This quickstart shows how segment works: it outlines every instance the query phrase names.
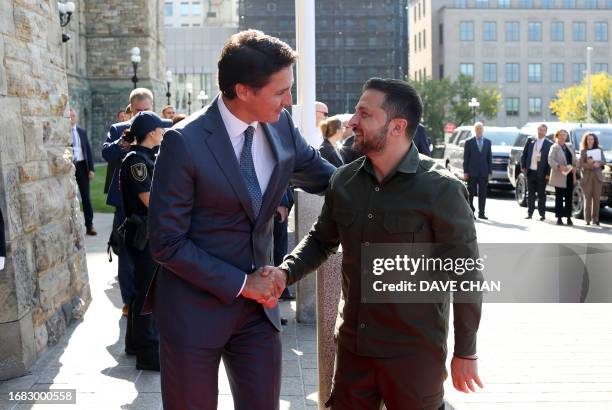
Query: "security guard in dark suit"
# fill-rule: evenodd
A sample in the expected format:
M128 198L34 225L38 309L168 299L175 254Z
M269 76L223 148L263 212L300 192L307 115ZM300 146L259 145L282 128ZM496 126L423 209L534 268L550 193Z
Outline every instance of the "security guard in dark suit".
M136 369L153 370L159 371L159 335L152 315L141 314L147 290L154 275L156 264L153 260L149 248L147 220L150 190L156 155L163 136L163 128L172 127L172 120L164 120L151 111L145 111L137 114L134 118L130 128L124 132L123 141L133 144L121 163L119 181L125 215L125 220L119 230L125 238L126 247L134 263L134 282L135 296L130 306L128 317L128 327L127 332L131 334L132 348L130 352L137 355Z

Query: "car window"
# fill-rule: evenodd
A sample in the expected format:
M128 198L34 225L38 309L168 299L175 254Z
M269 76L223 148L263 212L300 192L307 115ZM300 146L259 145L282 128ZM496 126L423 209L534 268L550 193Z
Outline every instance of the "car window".
M499 130L491 131L485 131L484 136L491 141L492 145L503 146L511 146L515 141L517 137L516 131Z
M524 147L524 146L526 142L529 137L527 134L521 133L520 133L516 139L514 145L516 147Z
M456 140L459 134L459 131L454 131L450 138L449 139L449 143L452 144L456 144L457 142Z
M581 143L583 135L588 132L594 133L597 137L599 142L599 146L605 150L609 150L612 149L612 128L596 127L590 127L588 128L582 128L573 130L574 134L575 132L576 141L578 145Z
M464 130L466 131L462 131L458 139L457 144L458 144L463 141L465 141L468 137L469 139L470 134L471 134L469 130Z

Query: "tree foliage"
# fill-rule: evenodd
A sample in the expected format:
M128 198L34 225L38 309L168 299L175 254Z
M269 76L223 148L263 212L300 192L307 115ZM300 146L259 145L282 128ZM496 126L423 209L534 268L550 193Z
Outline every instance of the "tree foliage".
M413 83L423 102L424 110L422 120L430 137L437 142L443 141L444 131L444 125L449 122L453 122L457 127L471 122L473 118L473 111L467 104L474 96L480 104L476 111L476 117L492 118L496 116L499 108L501 97L496 88L478 86L474 82L473 77L460 74L454 82L446 78L439 80L428 79L414 82Z
M612 122L612 76L604 72L602 72L591 76L591 119L587 119L587 85L586 78L579 84L559 90L557 94L557 98L550 103L550 108L559 118L563 122L592 122L603 123Z

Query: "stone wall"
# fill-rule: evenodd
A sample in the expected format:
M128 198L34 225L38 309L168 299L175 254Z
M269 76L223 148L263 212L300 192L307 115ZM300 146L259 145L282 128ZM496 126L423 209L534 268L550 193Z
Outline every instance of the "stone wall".
M138 68L139 86L151 88L157 101L155 108L159 113L165 101L165 57L162 0L133 0L128 2L119 0L89 1L76 1L76 12L65 31L71 38L64 46L64 55L68 77L69 97L70 104L76 107L80 115L81 123L88 131L94 157L97 161L101 161L101 145L105 138L108 128L115 120L116 112L128 104L129 94L133 87L131 80L133 73L130 51L135 46L140 47L142 60Z
M81 316L90 300L83 234L83 218L79 209L71 155L68 110L68 90L56 1L36 1L0 0L0 108L0 207L5 218L7 245L6 267L0 274L0 380L21 375L47 346L58 341L71 321Z

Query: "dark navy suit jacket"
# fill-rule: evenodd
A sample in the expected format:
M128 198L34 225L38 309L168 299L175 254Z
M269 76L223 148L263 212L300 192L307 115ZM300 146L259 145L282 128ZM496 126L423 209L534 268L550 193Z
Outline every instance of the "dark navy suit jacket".
M426 136L426 131L424 125L418 124L413 141L413 142L420 154L423 154L431 157L431 152L430 147L431 141L427 135Z
M550 166L548 162L548 158L550 149L552 145L553 145L551 141L544 137L540 153L540 161L538 162L537 173L537 177L545 177L549 175L550 171ZM523 150L521 157L521 168L529 170L531 163L536 141L536 139L532 138L528 138Z
M105 185L105 190L108 194L106 203L111 206L118 207L122 207L122 198L119 189L119 177L118 175L122 159L128 151L122 148L118 143L123 134L124 130L130 127L131 122L127 121L111 125L102 149L102 156L108 163L107 173Z
M483 143L482 151L479 150L476 137L472 137L466 140L464 147L464 161L463 163L464 173L466 173L471 177L486 177L492 173L492 162L491 141L483 136Z
M222 347L234 331L246 299L239 295L246 274L259 267L272 264L273 218L289 183L311 193L324 193L335 168L321 157L318 151L306 142L295 127L288 113L283 111L278 122L273 124L261 123L276 162L257 218L253 213L250 198L241 175L238 162L215 99L212 104L182 121L166 132L156 162L150 198L149 217L150 246L154 259L160 264L154 288L148 293L147 302L153 304L153 310L161 336L172 337L173 343L184 346ZM262 308L273 325L280 330L280 315L278 306L272 309Z
M80 139L80 143L84 158L86 162L88 170L94 172L94 163L90 145L86 131L86 130L78 126L76 128Z

